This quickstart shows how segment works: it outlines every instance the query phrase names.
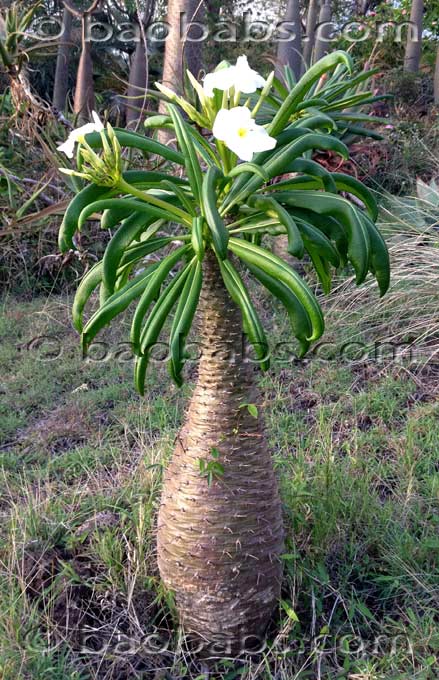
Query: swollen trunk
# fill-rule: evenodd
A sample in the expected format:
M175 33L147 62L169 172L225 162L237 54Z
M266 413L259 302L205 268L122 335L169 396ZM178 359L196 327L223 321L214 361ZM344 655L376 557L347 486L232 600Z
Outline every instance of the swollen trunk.
M166 586L174 592L182 624L185 630L208 642L207 653L236 654L257 640L261 640L280 593L281 567L279 558L283 543L281 508L277 486L260 416L253 418L245 404L259 404L259 395L254 383L252 364L243 357L241 314L224 287L215 258L206 258L200 307L200 357L198 379L184 425L177 439L177 446L165 477L158 522L158 559L161 576ZM217 451L224 470L210 481L200 471L200 460L212 461Z

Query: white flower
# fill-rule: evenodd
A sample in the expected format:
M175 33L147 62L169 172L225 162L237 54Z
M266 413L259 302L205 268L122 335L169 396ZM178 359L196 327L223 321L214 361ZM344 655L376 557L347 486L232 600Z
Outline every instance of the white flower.
M247 94L253 93L259 88L263 88L266 82L263 77L249 66L247 58L244 54L237 59L236 65L220 69L212 73L207 74L204 79L203 86L204 91L207 96L212 97L214 88L219 90L226 91L234 87L235 91Z
M221 109L216 116L213 128L213 135L219 140L225 142L226 146L238 156L242 160L247 161L251 161L254 152L263 151L273 149L276 145L276 139L269 136L264 127L259 125L252 119L250 110L246 107L239 106L231 109Z
M104 130L104 126L99 118L98 114L93 110L92 115L94 122L92 123L88 123L72 131L69 135L66 141L57 147L57 150L62 151L69 158L73 158L75 146L76 143L83 141L86 134L93 132L100 132Z

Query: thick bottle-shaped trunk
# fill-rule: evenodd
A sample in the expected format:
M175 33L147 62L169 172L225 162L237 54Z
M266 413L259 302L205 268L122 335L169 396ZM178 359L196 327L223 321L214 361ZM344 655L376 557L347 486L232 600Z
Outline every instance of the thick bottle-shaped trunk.
M329 40L331 33L331 28L330 24L332 17L331 3L330 0L324 0L320 10L319 17L314 54L314 61L317 61L324 57L329 51L331 44Z
M423 0L412 0L410 19L411 25L408 30L407 39L404 62L404 70L410 72L418 72L420 67L420 63L422 48L423 8Z
M299 0L288 0L287 8L285 13L284 22L287 24L286 29L291 32L291 40L284 42L279 42L277 56L279 74L282 74L282 67L286 65L290 66L297 80L299 79L302 67L301 42L301 25L300 4Z
M53 101L53 106L61 112L65 111L68 88L69 68L70 56L72 49L71 44L73 16L66 7L63 12L63 33L60 39L60 43L58 47L57 59L54 82Z
M185 631L215 645L215 653L236 654L250 644L248 636L255 636L261 640L280 593L281 565L279 557L283 543L281 508L276 481L260 415L255 419L243 404L259 404L260 398L253 379L253 365L242 356L242 325L240 312L226 291L215 258L209 257L205 262L200 309L200 362L197 382L172 460L166 472L158 520L158 560L160 572L165 585L174 592L181 622ZM200 459L209 462L215 449L219 454L218 462L225 468L210 484L200 470Z
M94 86L93 79L93 65L91 53L91 42L83 39L82 48L78 69L75 92L74 105L74 111L78 116L80 120L87 120L91 112L95 107Z
M305 62L308 68L311 63L315 40L315 33L319 9L318 0L310 0L309 2L306 23L306 36L304 42L303 54Z
M146 99L145 95L148 85L148 69L147 54L142 37L141 37L132 56L127 94L126 109L126 126L132 129L139 125L144 117L144 112L146 108Z

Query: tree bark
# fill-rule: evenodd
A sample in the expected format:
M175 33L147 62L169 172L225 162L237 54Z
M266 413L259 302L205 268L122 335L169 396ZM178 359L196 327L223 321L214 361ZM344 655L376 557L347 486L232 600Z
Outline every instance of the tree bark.
M319 8L318 5L318 0L310 0L307 14L306 25L306 37L304 41L303 56L307 67L311 66L312 56L315 40L315 32Z
M64 8L62 20L63 22L63 31L58 48L57 58L54 82L53 101L53 106L61 112L64 112L66 108L66 102L68 90L69 65L71 50L72 29L73 17L67 8Z
M94 87L93 78L93 65L91 53L91 42L83 40L82 45L82 49L78 68L74 101L74 111L78 116L81 121L89 118L91 112L95 107Z
M202 4L197 0L169 0L168 7L167 21L171 31L166 39L162 83L181 94L183 86L183 68L185 62L188 68L196 77L202 66L201 55L202 51L201 47L202 43L195 43L184 39L184 26L194 21L202 21Z
M78 116L78 120L81 122L88 120L91 112L95 107L94 87L93 78L93 66L91 50L91 42L86 34L87 22L98 6L100 0L92 0L91 4L87 9L79 10L71 4L71 0L63 0L64 6L68 9L70 13L79 18L81 22L81 52L76 81L74 104L74 111Z
M439 106L439 44L437 48L435 67L434 82L434 102L436 106Z
M331 44L328 40L331 33L331 27L326 25L332 21L332 9L330 0L325 0L320 9L314 54L314 61L316 62L325 56L328 52Z
M256 636L260 642L280 594L281 572L280 554L283 546L283 533L280 499L260 416L253 418L243 404L259 403L260 398L252 377L252 365L242 357L242 324L240 311L225 289L215 257L211 256L205 259L200 307L200 359L197 383L189 407L185 423L179 435L172 460L166 472L158 519L158 564L164 584L174 592L181 623L186 632L206 641L221 655L238 654L247 636ZM200 472L199 460L212 461L213 449L219 452L218 462L224 466L224 473L210 483ZM206 652L213 652L210 645Z
M138 126L144 117L144 112L147 100L145 96L141 96L146 92L148 85L148 67L147 54L142 37L141 37L132 56L127 94L126 109L126 127L132 129Z
M299 79L302 67L301 36L301 23L300 4L299 0L288 0L287 8L285 13L284 22L288 24L286 30L291 31L291 39L287 42L279 42L277 54L278 68L277 70L279 75L282 75L283 65L288 65L292 70L297 81Z
M412 0L412 3L410 17L410 21L413 26L409 27L408 31L404 62L404 71L417 73L419 71L422 48L423 11L423 0Z
M202 67L202 43L194 43L187 40L184 28L193 21L202 22L204 15L203 3L198 0L168 0L167 22L170 27L170 32L166 40L162 80L163 84L180 94L183 92L184 67L187 67L196 77ZM167 130L160 130L158 136L159 141L166 144L173 138L173 134ZM167 113L166 105L160 101L159 113Z

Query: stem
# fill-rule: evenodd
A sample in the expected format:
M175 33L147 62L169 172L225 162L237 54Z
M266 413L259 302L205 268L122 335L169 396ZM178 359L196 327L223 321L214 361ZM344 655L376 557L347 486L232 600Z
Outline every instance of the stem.
M241 313L226 291L214 253L208 249L203 262L203 286L200 301L198 378L184 425L178 436L173 458L166 472L158 520L158 563L163 582L174 592L181 621L187 633L193 633L209 643L224 645L224 656L239 653L246 635L255 635L261 639L280 592L282 538L283 534L280 502L260 412L254 418L242 404L260 404L260 398L253 376L253 366L243 350ZM212 461L214 452L223 472L209 480L200 471L200 460Z
M120 179L117 188L121 191L132 195L141 200L164 210L172 216L178 217L180 222L181 222L190 228L192 224L192 218L187 212L169 204L169 203L151 195L131 185L123 179Z

